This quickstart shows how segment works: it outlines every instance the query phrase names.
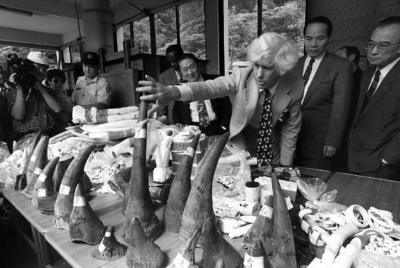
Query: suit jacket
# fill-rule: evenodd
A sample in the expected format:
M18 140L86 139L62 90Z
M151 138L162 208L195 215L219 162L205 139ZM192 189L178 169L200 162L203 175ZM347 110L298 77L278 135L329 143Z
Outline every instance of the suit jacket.
M385 77L366 106L362 109L363 102L375 69L374 67L365 70L362 76L360 88L360 96L358 102L356 114L354 119L349 138L349 147L348 160L349 168L352 172L361 173L377 171L383 158L391 165L400 165L400 159L400 75L400 62L398 62Z
M222 98L214 99L210 100L212 108L216 116L216 120L212 121L209 126L204 128L200 127L203 133L209 136L214 135L219 135L225 132L229 129L229 124L232 110L229 98L225 97L226 98ZM173 108L173 118L175 123L179 123L188 125L193 124L191 116L190 104L187 102L176 101Z
M177 85L180 83L179 82L176 76L175 70L172 68L168 68L168 69L160 74L160 82L165 85ZM165 108L163 108L162 112L159 113L159 116L163 115L167 115L168 117L168 122L169 124L173 124L173 110L174 104L173 102L165 106Z
M221 77L203 82L188 83L191 93L191 100L200 100L211 99L229 96L232 104L232 114L230 122L230 134L231 138L235 138L240 135L253 117L257 106L259 95L259 89L256 84L253 73L253 68L250 66L246 68L234 68L232 75ZM297 74L289 72L280 78L274 95L272 101L273 127L273 164L291 165L298 135L301 124L301 117L300 104L303 87L303 83Z
M317 159L322 157L323 145L329 145L338 149L341 144L342 139L347 121L350 100L353 83L352 75L353 73L351 63L337 56L327 52L321 62L310 84L302 105L302 125L298 142L298 153L302 157ZM302 57L297 64L297 70L302 78L305 57Z

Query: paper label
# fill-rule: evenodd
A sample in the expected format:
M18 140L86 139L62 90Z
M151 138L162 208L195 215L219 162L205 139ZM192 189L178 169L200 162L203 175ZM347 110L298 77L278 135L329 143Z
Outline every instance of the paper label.
M45 181L47 177L44 173L41 173L39 177L38 176L38 181L43 182L41 183L45 182Z
M133 137L138 138L146 138L147 134L147 133L146 129L140 128L141 129L137 129L135 132L135 136Z
M104 236L107 237L111 237L111 233L110 232L106 232Z
M271 206L264 205L264 207L263 205L259 213L259 215L260 215L266 218L272 219L273 212L273 208L269 207Z
M301 228L304 232L309 233L310 225L304 220L302 220L301 223Z
M59 189L59 193L64 195L68 195L70 191L70 187L66 185L61 185Z
M182 256L180 252L178 252L175 258L173 263L177 266L175 267L185 268L189 268L191 266L190 261L186 259Z
M318 231L314 230L310 233L309 237L310 241L313 245L316 245L318 238L319 240L320 234Z
M311 214L312 212L312 210L307 208L306 209L302 209L299 213L299 218L302 219L303 219L304 216L308 214Z
M38 168L36 168L34 172L35 175L40 175L42 173L42 169Z
M105 245L103 243L103 238L102 240L98 247L98 251L101 253L103 253L103 252L105 249Z
M86 203L84 197L80 196L75 196L74 199L73 206L76 207L81 207L85 206Z
M285 199L288 211L293 208L293 205L292 205L290 197L286 197Z
M244 259L244 263L243 261L244 268L264 268L264 257L255 257L251 256L246 253Z
M195 151L192 147L188 147L184 152L183 154L186 155L190 155L188 156L193 157L195 153Z
M37 195L39 196L37 197L46 197L46 189L38 189Z

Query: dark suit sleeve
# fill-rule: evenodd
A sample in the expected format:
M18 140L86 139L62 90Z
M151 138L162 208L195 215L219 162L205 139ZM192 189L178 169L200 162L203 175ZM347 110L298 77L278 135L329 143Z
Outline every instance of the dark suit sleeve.
M390 164L392 164L400 162L400 149L399 151L400 145L400 105L399 103L397 104L398 110L398 114L397 129L396 133L392 138L386 145L383 151L383 156L381 157Z
M352 89L353 81L352 72L352 68L351 63L344 63L338 64L338 72L333 85L334 88L333 91L332 109L328 127L324 142L324 145L334 146L337 149L341 144L343 134L347 120Z

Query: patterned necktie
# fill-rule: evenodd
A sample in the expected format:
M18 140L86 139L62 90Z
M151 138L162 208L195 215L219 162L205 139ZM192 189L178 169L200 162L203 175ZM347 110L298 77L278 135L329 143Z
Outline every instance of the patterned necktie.
M209 125L210 121L210 119L209 119L205 103L204 101L198 101L197 105L199 120L199 126L203 127L207 127Z
M264 90L265 95L265 99L263 105L260 123L257 140L257 162L258 166L267 166L271 163L272 159L272 108L271 110L272 99L269 90Z
M363 108L365 108L365 107L368 103L372 97L377 88L379 82L380 74L381 74L379 69L377 69L374 75L373 80L366 94L363 105Z
M304 85L306 85L308 81L311 74L313 64L315 60L314 58L311 58L305 72L304 73L303 77Z

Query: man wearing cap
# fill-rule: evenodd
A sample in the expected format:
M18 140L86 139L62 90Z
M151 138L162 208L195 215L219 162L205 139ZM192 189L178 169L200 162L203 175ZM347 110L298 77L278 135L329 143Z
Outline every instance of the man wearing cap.
M110 102L111 92L109 85L105 78L99 75L99 58L97 54L93 52L85 52L82 60L83 66L83 70L85 74L77 79L76 85L71 97L73 104L82 106L87 108L94 107L101 109L107 109Z

